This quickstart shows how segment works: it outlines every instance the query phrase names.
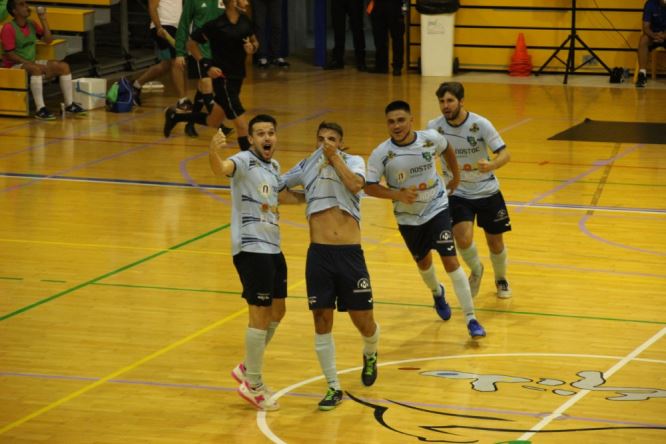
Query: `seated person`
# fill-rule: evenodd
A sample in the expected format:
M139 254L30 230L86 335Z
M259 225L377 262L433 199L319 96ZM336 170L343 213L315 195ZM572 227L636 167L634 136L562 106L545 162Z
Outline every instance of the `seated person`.
M36 60L36 43L38 38L47 44L53 40L48 24L44 10L38 10L38 14L41 25L29 19L31 10L25 0L8 0L6 9L15 19L5 24L0 32L0 38L4 52L1 66L5 68L18 68L26 70L30 76L30 88L37 110L35 117L44 120L54 120L55 116L46 108L43 97L43 79L58 76L66 107L65 111L76 114L84 114L85 110L78 104L73 102L72 79L70 68L66 62L53 60Z
M666 0L647 0L644 6L643 15L643 22L642 26L643 30L639 43L638 50L639 72L636 83L636 87L644 87L647 82L647 73L646 69L648 61L648 55L650 51L660 46L666 48Z

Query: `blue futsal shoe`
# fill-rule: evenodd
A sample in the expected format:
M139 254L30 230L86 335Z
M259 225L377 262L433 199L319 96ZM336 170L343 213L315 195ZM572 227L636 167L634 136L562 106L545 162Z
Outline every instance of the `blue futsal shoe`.
M449 305L445 299L445 291L444 287L440 283L441 295L439 296L433 296L434 302L434 307L437 313L442 320L446 321L451 318L451 309Z
M486 336L486 334L485 330L481 325L476 319L471 319L467 325L470 336L474 339L476 339L481 338Z

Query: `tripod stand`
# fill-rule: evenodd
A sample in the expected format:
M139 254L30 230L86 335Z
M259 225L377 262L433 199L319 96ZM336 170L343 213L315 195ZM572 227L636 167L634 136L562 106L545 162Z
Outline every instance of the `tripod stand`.
M569 35L564 41L539 69L536 73L536 75L541 74L548 64L555 58L565 65L565 74L563 83L567 84L569 74L572 74L579 69L596 59L606 70L609 74L612 71L578 35L576 27L576 0L572 0L571 25L571 31ZM575 66L575 62L576 40L594 57L588 59L578 66ZM566 48L568 44L568 56L566 62L558 57L558 53Z

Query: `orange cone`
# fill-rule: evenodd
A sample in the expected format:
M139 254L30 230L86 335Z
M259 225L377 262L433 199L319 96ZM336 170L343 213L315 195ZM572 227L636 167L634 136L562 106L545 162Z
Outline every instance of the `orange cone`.
M519 33L514 53L512 56L508 75L526 77L530 75L532 70L531 56L528 55L524 35L523 33Z

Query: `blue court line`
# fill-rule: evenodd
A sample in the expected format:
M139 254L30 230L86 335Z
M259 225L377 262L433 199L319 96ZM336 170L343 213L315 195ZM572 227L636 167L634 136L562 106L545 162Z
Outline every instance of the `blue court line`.
M78 138L84 135L93 133L99 129L108 128L120 125L133 120L136 120L156 114L163 111L161 110L139 115L133 115L127 118L119 120L109 125L108 124L95 126L88 128L85 130L77 133L70 137L55 140L51 140L48 142L27 147L10 153L0 154L0 159L31 151L39 147L43 147L61 142L64 140L70 140L75 141L80 139Z
M39 179L59 180L85 182L92 182L114 184L144 185L186 188L200 187L214 189L230 189L229 185L219 185L207 184L195 185L187 183L183 183L163 181L137 180L125 179L95 178L97 177L79 177L56 175L21 173L1 172L0 177Z
M212 385L181 383L173 383L143 380L119 379L110 379L108 383L183 389L231 392L235 392L238 388ZM494 413L533 417L538 418L543 417L541 412L534 413L493 408L485 408L417 402L400 401L404 404L416 407L442 409L448 409L489 413ZM97 381L101 378L69 375L46 374L23 372L0 371L0 377L15 377L39 379L78 381ZM560 421L564 420L594 422L623 425L628 425L648 427L666 427L666 424L658 424L585 417L576 417L567 415L565 418L561 418ZM287 397L317 399L321 398L321 393L294 393L290 392L282 396ZM365 400L376 404L395 405L391 402L383 399L362 398Z

